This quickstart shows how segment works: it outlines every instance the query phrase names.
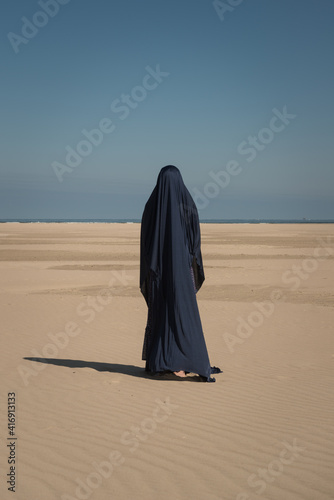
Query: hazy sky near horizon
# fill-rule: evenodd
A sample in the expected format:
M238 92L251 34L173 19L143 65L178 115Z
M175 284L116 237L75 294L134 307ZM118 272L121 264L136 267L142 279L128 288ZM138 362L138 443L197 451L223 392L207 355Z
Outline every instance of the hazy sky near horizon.
M4 4L0 21L2 73L1 111L0 218L140 218L146 201L154 186L160 169L167 164L176 164L198 206L201 219L293 218L334 219L333 119L334 113L333 25L334 5L332 0L223 0L219 2L198 0L116 0L38 0L14 0Z

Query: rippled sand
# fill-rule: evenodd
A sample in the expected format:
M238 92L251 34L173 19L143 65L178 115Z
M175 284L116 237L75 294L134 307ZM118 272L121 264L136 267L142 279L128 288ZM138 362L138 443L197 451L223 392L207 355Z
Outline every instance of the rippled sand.
M0 498L21 500L128 499L191 500L322 500L334 498L333 457L334 269L334 225L271 225L202 225L202 249L206 280L197 296L211 363L224 369L215 384L194 383L195 378L172 380L145 376L141 354L147 310L139 289L139 224L1 224L0 229L1 382L1 471ZM7 441L7 392L16 392L16 493L9 492L3 479L9 471Z

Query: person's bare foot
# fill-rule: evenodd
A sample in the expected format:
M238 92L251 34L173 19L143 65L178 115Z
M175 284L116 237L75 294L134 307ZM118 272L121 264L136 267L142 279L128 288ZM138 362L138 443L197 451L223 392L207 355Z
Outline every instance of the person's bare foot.
M177 372L173 372L176 376L181 377L186 377L185 371L181 371L183 370Z

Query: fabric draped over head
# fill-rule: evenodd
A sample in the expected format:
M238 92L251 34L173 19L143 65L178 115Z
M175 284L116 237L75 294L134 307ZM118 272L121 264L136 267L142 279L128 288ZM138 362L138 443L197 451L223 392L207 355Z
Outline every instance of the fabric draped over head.
M140 287L148 306L148 319L144 338L142 359L146 360L146 370L152 373L176 372L197 373L207 381L214 381L210 374L218 373L218 369L210 366L196 298L196 292L205 280L200 245L200 229L197 209L191 196L184 184L180 172L176 167L169 165L161 170L155 187L145 207L142 218L141 235Z
M145 207L142 219L141 232L140 287L147 303L150 273L153 273L153 278L159 281L163 278L164 284L163 288L166 293L168 286L175 288L175 284L182 278L183 273L188 272L192 265L194 274L196 290L200 288L205 278L200 247L200 231L198 213L196 206L188 190L184 184L180 171L175 166L169 165L161 169L156 185Z

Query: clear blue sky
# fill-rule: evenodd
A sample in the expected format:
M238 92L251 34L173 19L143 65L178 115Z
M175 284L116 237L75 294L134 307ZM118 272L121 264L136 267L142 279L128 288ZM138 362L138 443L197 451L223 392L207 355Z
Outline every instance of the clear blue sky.
M140 218L146 201L155 184L159 170L166 164L174 164L181 170L185 183L197 202L201 219L214 218L334 218L333 120L334 112L333 27L334 5L333 0L264 0L222 1L219 14L212 1L196 0L94 0L49 0L15 0L4 3L0 22L2 74L1 81L1 157L0 218ZM102 124L103 131L88 138L81 132L98 128ZM218 171L223 182L219 185L211 176ZM67 153L78 149L76 157ZM274 118L285 113L286 118Z

